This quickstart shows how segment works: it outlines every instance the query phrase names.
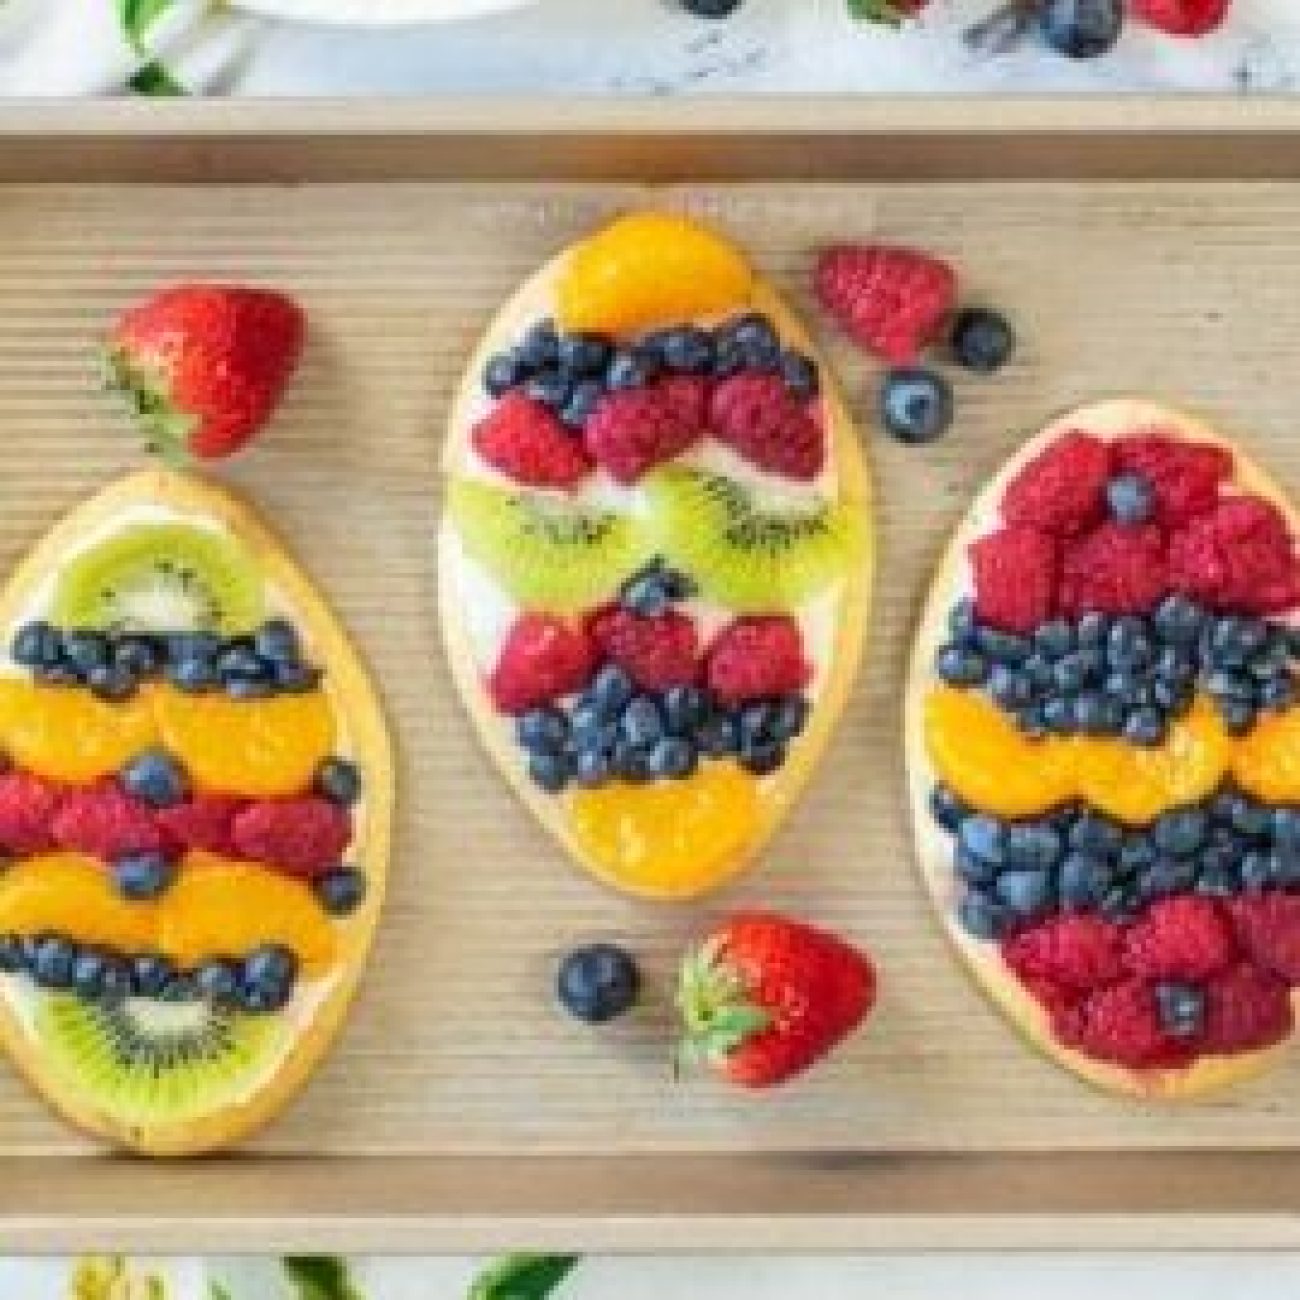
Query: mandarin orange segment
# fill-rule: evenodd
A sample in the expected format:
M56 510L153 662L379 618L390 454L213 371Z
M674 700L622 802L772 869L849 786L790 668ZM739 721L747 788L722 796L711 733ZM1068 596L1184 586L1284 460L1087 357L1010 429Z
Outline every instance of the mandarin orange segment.
M719 885L744 865L744 855L759 826L758 781L731 763L710 763L688 779L640 785L617 783L572 794L568 804L573 833L590 868L609 883L639 895L662 898L691 898Z
M565 329L615 333L631 332L681 323L738 309L748 301L753 273L740 253L724 239L691 221L670 214L649 212L625 216L575 247L566 262L557 290L559 320Z
M1058 740L1032 740L1024 736L997 706L976 693L941 686L930 693L925 702L925 740L930 759L941 780L950 786L965 802L986 811L1008 817L1026 816L1042 812L1072 797L1075 787L1072 751Z
M1300 803L1300 709L1291 709L1282 713L1262 715L1248 735L1235 743L1232 759L1232 769L1239 784L1257 799L1269 803Z
M93 859L73 854L55 854L27 859L0 873L0 933L35 935L49 932L65 935L80 942L128 952L140 952L154 947L158 926L158 903L125 901L115 890L106 867Z
M1203 799L1217 787L1228 768L1232 753L1232 741L1223 728L1214 705L1199 696L1187 714L1173 722L1162 745L1146 749L1118 740L1083 738L1064 743L1074 745L1078 793L1094 807L1130 825L1145 825L1167 809Z
M272 797L299 794L308 788L319 763L331 753L336 733L329 700L320 692L279 696L255 701L235 701L219 694L192 696L164 689L155 696L155 711L163 744L182 760L189 774L199 788L254 797Z
M127 701L109 704L84 690L40 685L18 678L0 679L0 745L15 765L46 778L79 784L93 781L120 768L129 759L155 742L158 731L146 691Z
M180 874L164 898L161 909L159 948L184 968L216 955L241 956L264 944L280 944L292 950L308 972L318 973L332 964L337 953L333 926L306 884L252 865L196 851L185 856Z

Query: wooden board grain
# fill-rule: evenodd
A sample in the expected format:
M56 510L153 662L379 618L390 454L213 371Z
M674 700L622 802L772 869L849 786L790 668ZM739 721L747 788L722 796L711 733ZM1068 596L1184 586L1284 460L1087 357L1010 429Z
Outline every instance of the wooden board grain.
M135 458L115 407L96 387L93 344L115 309L160 282L190 275L268 281L299 296L314 322L305 368L271 436L229 475L272 520L359 640L383 691L399 749L399 811L391 893L374 960L342 1042L301 1101L252 1148L277 1155L402 1155L1040 1150L1128 1148L1292 1148L1300 1145L1300 1051L1272 1077L1200 1109L1150 1109L1100 1097L1029 1053L980 1000L946 949L916 880L906 817L900 743L901 683L918 602L947 535L982 479L1054 411L1089 398L1137 390L1201 411L1298 492L1300 381L1293 355L1300 328L1300 185L1059 183L747 185L656 191L601 185L133 187L15 186L0 189L0 564L10 565L57 515ZM933 450L905 450L873 434L881 549L879 594L863 677L821 775L755 872L710 905L667 909L620 900L571 870L490 771L452 694L436 636L433 545L442 421L465 356L498 303L547 255L619 207L652 201L684 206L730 230L814 323L807 272L818 242L858 235L914 242L948 255L962 268L969 299L1007 307L1024 337L1017 364L998 380L956 379L961 415L951 438ZM874 949L885 973L884 999L871 1027L807 1082L769 1098L738 1097L705 1080L674 1083L667 1068L667 1018L656 1010L598 1036L568 1024L547 1003L555 955L578 939L614 935L642 952L660 1006L676 950L710 916L736 901L761 902L831 924ZM0 1154L72 1157L85 1150L0 1067ZM870 364L821 331L854 400L867 412L876 376Z

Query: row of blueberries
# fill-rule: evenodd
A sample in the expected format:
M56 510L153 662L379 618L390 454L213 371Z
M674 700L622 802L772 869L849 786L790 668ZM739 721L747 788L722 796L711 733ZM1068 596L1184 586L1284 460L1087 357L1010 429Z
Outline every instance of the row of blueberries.
M516 723L517 740L528 755L530 776L543 789L556 794L571 783L590 788L618 780L640 783L660 779L681 779L692 775L702 758L735 758L747 771L759 776L773 773L785 763L789 743L804 731L810 707L804 696L792 695L727 708L704 688L689 685L673 686L662 692L639 692L628 674L615 664L604 665L570 708L551 706L524 713Z
M1203 802L1167 811L1146 828L1130 828L1090 808L1072 804L1037 818L1003 819L970 809L947 787L939 785L931 793L931 812L937 824L954 836L954 869L966 888L958 913L965 928L980 939L997 939L1018 925L1031 923L1059 911L1096 911L1115 921L1126 921L1159 898L1191 892L1224 897L1255 890L1300 888L1300 808L1263 806L1228 784Z
M746 313L712 329L689 324L653 332L626 346L594 332L562 333L550 318L532 324L517 346L491 356L483 374L484 387L494 399L516 389L554 411L569 429L580 430L606 392L644 387L664 375L695 375L721 379L743 372L779 374L792 394L809 400L820 390L816 363L805 353L784 347L773 324L761 313Z
M1287 709L1298 698L1293 662L1300 654L1300 632L1258 617L1217 614L1176 593L1165 598L1150 616L1089 613L1076 620L1056 619L1023 636L979 624L973 601L961 600L949 614L948 638L936 653L935 670L942 681L953 686L981 689L1031 737L1058 734L1115 735L1141 745L1162 744L1171 722L1189 709L1198 685L1214 701L1227 730L1235 736L1248 733L1261 712Z
M190 970L181 970L163 954L120 955L53 933L30 936L0 935L0 973L28 975L41 989L73 993L89 1001L114 1003L133 997L176 1003L206 1001L220 1007L252 1014L267 1014L281 1010L291 999L300 967L294 952L278 944L259 947L242 959L214 958Z
M155 809L172 807L185 801L191 795L191 783L183 766L171 753L162 749L149 749L137 755L124 764L119 774L122 787L133 797ZM328 756L318 766L313 779L312 792L344 809L355 805L361 791L361 775L355 763L339 756Z
M304 662L296 629L284 619L271 619L247 636L223 637L208 631L156 634L130 631L113 633L89 629L61 630L40 619L22 625L13 637L10 654L16 663L30 670L37 681L47 685L84 686L106 701L129 699L144 681L161 677L182 691L194 693L222 690L232 698L247 699L311 691L320 683L321 670Z

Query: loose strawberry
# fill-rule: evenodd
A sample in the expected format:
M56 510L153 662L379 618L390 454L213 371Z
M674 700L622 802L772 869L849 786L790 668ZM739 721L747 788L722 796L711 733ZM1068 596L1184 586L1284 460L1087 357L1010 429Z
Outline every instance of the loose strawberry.
M305 319L297 304L275 292L230 285L189 283L170 288L124 313L109 336L106 357L110 385L126 393L150 448L173 461L220 459L245 446L269 420L298 365L304 341Z
M1129 0L1129 9L1135 18L1166 33L1179 36L1198 37L1211 33L1222 25L1230 8L1231 0Z
M680 1058L685 1062L705 1062L736 1085L763 1089L779 1084L807 1070L858 1027L875 1003L876 973L870 960L842 940L826 931L770 913L751 912L734 915L713 931L700 947L687 954L681 974L677 1000L686 1027Z
M937 259L910 249L877 245L853 245L828 248L819 257L815 274L815 288L821 303L859 343L896 367L913 363L924 346L937 338L954 305L957 278L951 267Z

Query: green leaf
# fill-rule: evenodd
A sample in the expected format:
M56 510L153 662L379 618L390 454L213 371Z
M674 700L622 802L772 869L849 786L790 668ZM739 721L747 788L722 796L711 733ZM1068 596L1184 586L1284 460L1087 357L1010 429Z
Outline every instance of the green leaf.
M170 8L175 0L116 0L121 22L128 39L136 50L141 53L147 53L145 39L148 30L166 10Z
M137 94L153 97L184 97L189 93L173 76L161 61L154 60L142 66L129 83L130 88Z
M289 1256L282 1260L282 1267L296 1290L296 1300L365 1300L352 1283L346 1262L342 1258L331 1256Z
M571 1255L513 1254L496 1261L473 1283L467 1300L543 1300L555 1291L579 1262L579 1256Z

